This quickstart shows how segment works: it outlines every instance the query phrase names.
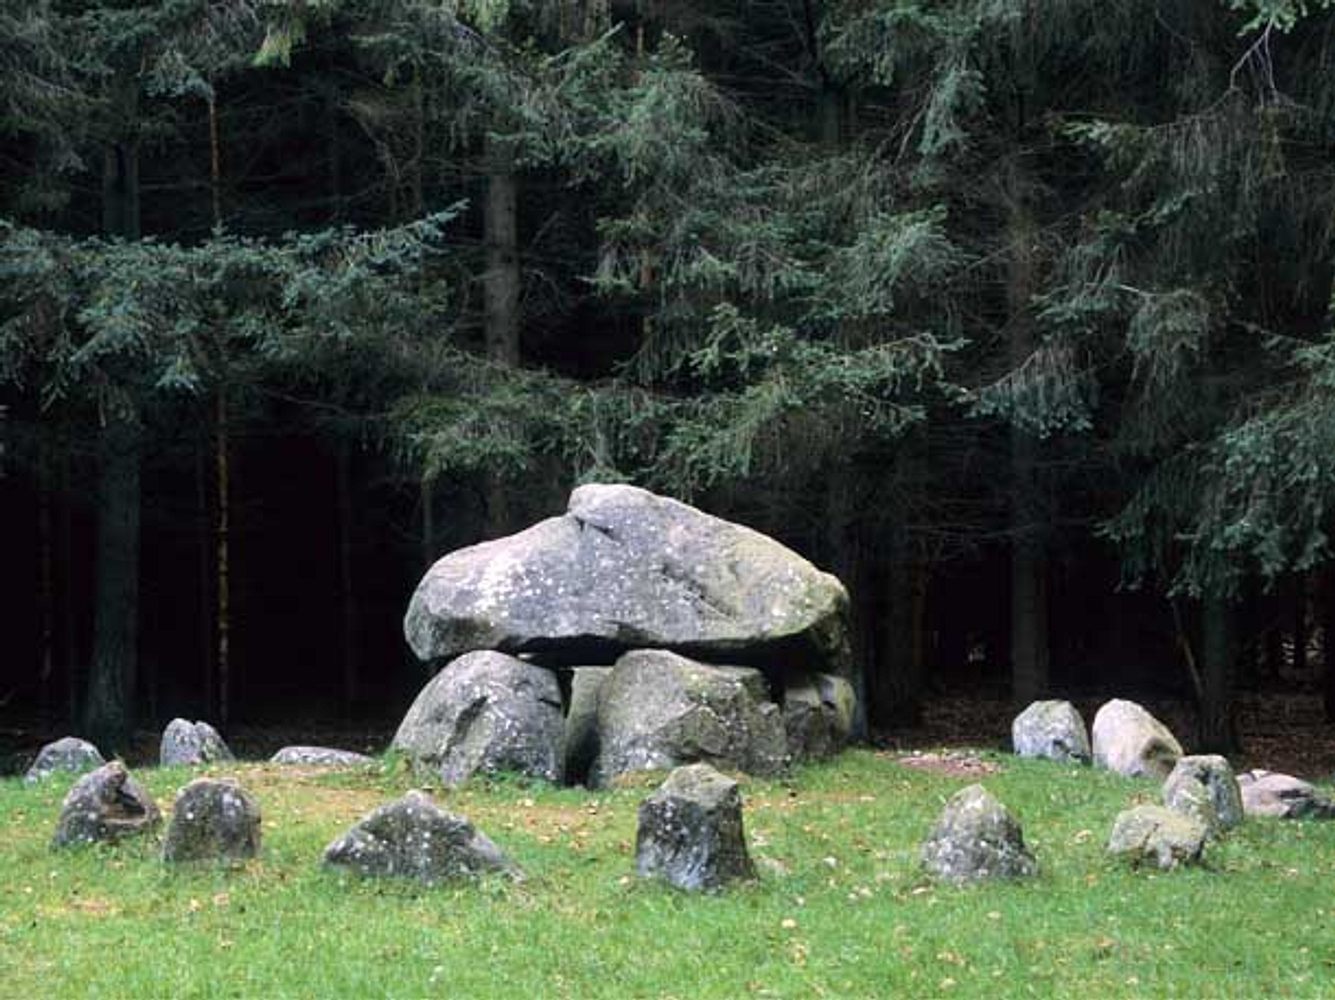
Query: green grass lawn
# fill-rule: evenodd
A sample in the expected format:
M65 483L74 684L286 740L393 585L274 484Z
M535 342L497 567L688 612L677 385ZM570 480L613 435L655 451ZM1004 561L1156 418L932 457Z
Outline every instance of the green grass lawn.
M239 778L262 802L265 841L261 859L239 869L166 870L152 841L53 853L48 844L68 778L29 788L12 779L0 783L0 995L7 997L412 997L1075 996L1335 996L1335 823L1251 821L1208 850L1206 868L1168 873L1133 871L1104 857L1104 844L1116 812L1135 800L1153 800L1155 787L1092 770L995 756L1002 770L980 780L1019 817L1042 872L1030 882L961 889L932 885L918 869L918 848L948 795L976 778L953 778L905 767L889 755L853 750L832 763L800 769L787 781L744 780L747 833L761 878L720 896L691 896L632 876L636 807L655 781L598 793L497 781L437 796L444 807L468 816L527 870L526 881L437 888L350 879L320 868L324 845L367 811L412 786L402 766L369 775L239 764L209 770ZM165 807L191 772L143 770L136 773Z

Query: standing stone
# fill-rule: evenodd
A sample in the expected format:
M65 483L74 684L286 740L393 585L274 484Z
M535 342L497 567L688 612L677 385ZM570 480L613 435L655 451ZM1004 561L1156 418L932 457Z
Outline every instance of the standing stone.
M475 829L467 819L440 810L426 795L413 790L400 799L376 809L328 846L324 855L324 863L330 867L348 870L364 877L400 877L428 884L474 878L493 872L520 878L521 872L490 839Z
M1197 817L1214 831L1222 832L1234 828L1244 820L1244 808L1238 781L1228 761L1220 755L1194 755L1180 758L1164 785L1162 793L1165 806L1181 813Z
M467 654L449 664L428 683L405 715L391 746L404 752L420 769L434 771L446 786L458 785L477 773L511 772L560 783L563 771L562 739L564 725L558 681L553 671L501 653L483 651Z
M598 703L602 686L612 671L612 667L577 667L572 670L569 707L565 718L564 752L564 764L565 780L571 784L582 784L587 782L590 771L598 755L600 743L597 723Z
M1108 853L1125 858L1138 865L1151 861L1164 870L1199 862L1209 835L1209 828L1201 820L1158 805L1142 805L1118 814L1107 847Z
M178 794L164 842L163 860L170 863L216 860L243 861L258 855L261 839L261 813L257 801L233 780L199 778L186 785Z
M1093 757L1096 765L1126 776L1145 776L1165 780L1184 751L1169 729L1137 703L1114 698L1098 709L1093 725Z
M1252 770L1237 776L1245 815L1288 819L1311 818L1324 819L1335 818L1335 802L1321 793L1310 783L1289 775L1262 770Z
M355 752L339 749L315 746L294 745L282 748L273 755L271 763L286 765L298 765L345 768L354 767L364 767L375 763L374 758Z
M589 778L593 787L605 786L621 773L669 768L700 761L756 775L775 775L787 765L787 743L781 711L768 699L768 685L763 675L756 669L707 665L662 650L641 650L622 655L603 685L598 708L599 754Z
M922 861L928 872L939 879L954 883L1029 877L1037 872L1036 860L1025 844L1021 826L1006 808L980 785L975 784L962 789L948 801L936 826L922 846Z
M1034 701L1012 721L1012 737L1014 753L1022 757L1044 758L1062 762L1087 763L1091 760L1090 742L1085 724L1079 713L1069 701L1061 700Z
M103 841L113 841L151 831L161 820L160 812L150 796L130 775L121 761L112 761L84 776L77 781L65 798L52 843L57 848Z
M573 491L565 515L547 519L517 534L450 553L430 568L413 595L404 623L408 643L422 660L445 658L476 649L558 653L568 662L578 662L595 650L609 656L631 648L665 648L717 662L774 662L781 652L817 670L844 674L849 667L848 598L844 585L776 541L754 530L713 517L685 504L631 486L590 484Z
M80 773L91 771L103 765L105 760L99 751L91 742L75 737L66 737L43 746L34 761L25 774L24 781L28 783L43 781L57 772Z
M745 843L741 795L737 784L705 763L676 768L665 781L639 808L636 847L636 869L641 876L662 878L678 888L691 891L716 890L734 880L756 877Z
M847 743L853 728L856 699L852 686L846 679L828 674L798 674L788 678L784 689L783 716L789 755L794 760L816 760L836 755Z
M206 722L192 722L177 717L167 725L162 736L160 746L160 766L186 765L190 766L234 760L234 756L216 729Z

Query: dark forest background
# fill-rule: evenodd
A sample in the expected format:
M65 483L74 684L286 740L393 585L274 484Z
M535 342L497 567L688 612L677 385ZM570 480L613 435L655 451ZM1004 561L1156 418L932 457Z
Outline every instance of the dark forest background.
M1328 536L1335 490L1335 350L1330 321L1335 195L1335 19L1324 2L1151 0L678 0L0 0L0 709L17 717L63 721L112 748L177 714L252 725L331 717L393 724L424 679L401 639L400 618L421 572L441 553L555 514L578 481L633 481L767 531L842 578L851 590L857 662L873 731L908 725L943 691L1006 697L1158 693L1194 704L1199 748L1235 748L1238 692L1284 687L1335 694L1324 641L1335 627L1335 578Z

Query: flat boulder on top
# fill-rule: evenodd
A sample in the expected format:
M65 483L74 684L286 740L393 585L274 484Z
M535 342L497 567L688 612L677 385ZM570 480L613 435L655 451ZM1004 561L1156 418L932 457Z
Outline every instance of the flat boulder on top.
M948 882L963 883L995 879L1011 879L1032 876L1037 870L1036 860L1025 844L1021 826L1005 806L978 784L959 790L947 803L935 827L922 846L922 863L930 875Z
M636 845L637 872L644 877L660 877L676 887L691 891L716 890L735 880L756 877L747 851L743 827L742 804L738 783L706 764L694 764L675 769L664 782L639 808Z
M788 762L786 734L781 711L769 698L768 684L763 674L752 668L707 665L663 650L639 650L622 655L601 687L598 709L598 755L590 772L590 787L606 786L618 775L635 771L667 769L699 761L756 775L772 775L784 769Z
M251 794L234 781L226 779L199 778L186 785L178 794L164 841L163 860L172 863L218 860L223 861L242 861L257 856L261 842L261 813L258 803Z
M89 843L118 840L151 831L161 820L161 814L149 794L133 779L120 761L112 761L85 775L76 782L64 800L52 843L57 848Z
M559 684L553 671L499 652L479 651L460 657L443 668L421 691L399 726L391 747L403 751L419 769L436 773L445 785L458 785L477 773L510 772L560 783L564 766L562 746L564 724Z
M1124 858L1136 865L1152 862L1160 869L1167 870L1181 865L1199 862L1210 832L1209 827L1198 818L1175 811L1164 806L1146 804L1124 811L1117 816L1106 848L1110 854Z
M1089 763L1091 751L1088 733L1082 717L1069 701L1059 700L1034 701L1012 721L1012 741L1015 754L1024 757L1044 758L1062 762Z
M350 871L365 877L396 877L410 879L426 884L475 878L488 873L499 873L518 878L522 873L488 837L476 830L469 820L440 810L427 795L414 791L375 810L326 847L324 862L329 867Z
M193 722L177 717L169 723L163 733L160 745L160 762L161 766L185 765L189 766L233 760L234 756L216 729L206 722Z
M1223 832L1238 826L1244 820L1244 809L1239 783L1227 759L1218 755L1193 755L1180 758L1163 786L1162 794L1165 807L1198 818L1214 832Z
M42 747L24 777L24 782L31 783L45 780L57 772L74 773L85 773L103 765L106 761L96 746L85 740L75 737L65 737Z
M1097 712L1092 729L1093 758L1096 765L1126 776L1145 776L1165 780L1184 753L1180 744L1168 728L1139 704L1126 700L1114 699L1105 703Z
M844 674L848 668L847 592L840 582L768 536L633 486L590 484L573 491L566 514L544 520L519 533L452 552L434 564L417 587L405 616L405 635L414 652L423 660L446 658L477 649L558 653L569 662L587 662L592 649L609 658L629 648L665 648L719 662L734 662L741 653L751 662L785 653L801 657L808 668Z
M282 748L273 755L271 763L286 765L301 765L327 767L361 767L375 764L374 758L355 752L339 749L316 746L295 745Z
M1240 774L1237 778L1245 814L1251 816L1273 817L1285 819L1313 818L1324 819L1335 818L1335 802L1321 793L1310 783L1289 775L1257 769Z

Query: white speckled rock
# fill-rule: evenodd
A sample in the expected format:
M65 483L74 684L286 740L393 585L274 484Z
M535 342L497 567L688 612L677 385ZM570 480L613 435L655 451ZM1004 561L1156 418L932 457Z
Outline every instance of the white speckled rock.
M1139 704L1121 699L1113 699L1104 704L1096 714L1092 729L1093 758L1096 765L1126 776L1146 776L1165 780L1185 751L1169 729Z
M1290 775L1257 769L1241 774L1238 779L1245 815L1287 819L1310 818L1326 819L1335 818L1335 802L1321 793L1310 783Z
M1228 761L1220 755L1194 755L1180 758L1163 786L1162 793L1164 804L1169 808L1200 819L1214 832L1226 831L1239 825L1244 820L1244 808L1238 781Z
M355 752L339 749L315 746L295 745L282 748L273 755L271 762L276 764L330 767L364 767L375 763L374 758Z
M1037 873L1036 859L1025 845L1020 825L1006 808L980 785L971 785L958 792L948 801L936 826L922 847L922 858L925 869L936 878L955 883L1028 877Z
M1087 729L1081 715L1069 701L1059 700L1034 701L1012 721L1012 740L1014 752L1019 756L1050 759L1061 762L1089 763L1091 751Z
M426 884L476 878L492 871L519 879L521 872L498 847L465 818L442 811L425 794L414 791L373 811L327 847L324 856L325 865L367 877L394 877L410 879Z
M112 761L79 779L65 798L52 843L56 848L106 841L112 841L149 832L158 825L162 817L152 797L132 779L121 761Z
M32 783L45 780L57 772L74 773L85 773L103 765L105 760L99 750L91 742L75 737L66 737L43 746L24 776L25 782Z
M405 635L414 652L425 661L449 657L471 650L529 651L562 656L566 662L588 662L592 650L609 659L630 648L666 648L720 662L735 662L739 652L756 657L799 656L809 669L845 674L848 668L847 593L839 581L767 536L638 488L622 485L585 485L572 492L566 514L543 521L519 533L450 553L431 567L414 594L405 618Z
M661 786L639 806L635 857L639 875L660 878L679 888L690 891L716 890L735 880L756 877L745 843L741 794L737 783L706 764L694 764L675 769Z
M510 772L560 783L563 776L563 720L559 685L553 671L501 653L482 650L459 657L436 675L419 694L402 721L391 746L404 752L420 770L436 773L445 785L459 785L476 773Z
M793 674L785 678L782 707L789 754L793 760L817 760L837 754L847 743L853 728L856 698L852 685L844 678L828 674Z
M174 804L172 817L164 839L163 860L170 863L181 863L212 860L236 862L255 857L259 852L261 841L261 811L254 797L233 780L225 779L198 778L181 789Z
M160 762L161 766L186 765L191 766L233 760L234 756L216 729L206 722L193 722L178 718L172 720L165 729L160 742Z

